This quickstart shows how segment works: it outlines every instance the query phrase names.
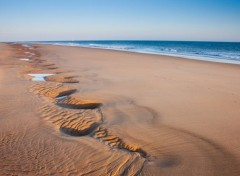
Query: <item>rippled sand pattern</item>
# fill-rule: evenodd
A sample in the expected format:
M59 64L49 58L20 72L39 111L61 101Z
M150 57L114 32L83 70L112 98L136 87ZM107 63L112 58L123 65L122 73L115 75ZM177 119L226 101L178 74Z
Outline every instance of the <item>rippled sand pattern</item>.
M89 135L103 142L111 147L115 147L119 149L123 149L130 152L135 152L139 153L143 157L147 157L147 153L140 148L136 146L127 144L121 139L115 135L107 129L101 126L103 124L104 120L102 116L101 110L99 108L101 103L94 103L86 101L81 100L77 98L67 97L62 100L54 100L57 102L56 105L60 105L68 109L59 108L54 106L45 106L41 108L39 112L44 118L50 121L58 126L60 131L66 134L73 136L82 136ZM36 84L32 86L32 91L37 94L43 95L43 96L51 98L55 98L61 96L69 95L75 92L75 89L61 87L63 85L59 85L55 87L48 87L43 84ZM79 109L77 110L69 110L71 109Z
M238 176L240 172L239 159L225 147L212 140L189 131L172 127L161 123L159 114L151 107L141 106L131 99L122 96L93 93L90 90L86 93L80 77L71 70L66 71L55 63L48 60L45 56L56 58L58 56L39 51L39 46L31 46L32 50L20 44L4 45L4 51L0 55L0 90L1 94L0 105L0 123L0 175L58 175L62 176L69 175L94 175L107 176L114 175L118 176L169 175L223 176L227 175ZM56 74L52 76L45 77L46 82L33 82L26 74ZM95 74L89 74L92 80L87 82L88 77L86 73L85 82L90 84L95 81ZM28 55L32 61L28 62L19 61L19 58L26 58Z
M40 84L35 84L31 87L31 91L37 94L43 95L43 96L51 98L55 98L63 96L68 96L76 92L78 90L73 88L67 87L62 86L64 85L58 84L59 85L54 85L54 87L48 86L44 85L46 84L42 84L38 83Z
M83 100L78 98L72 97L68 97L66 98L61 100L57 100L56 103L59 106L71 109L92 109L99 108L101 105L102 104L94 101L88 100Z
M74 75L64 74L58 74L56 75L50 76L45 79L48 81L54 82L65 83L77 83L79 82L77 79L76 80Z

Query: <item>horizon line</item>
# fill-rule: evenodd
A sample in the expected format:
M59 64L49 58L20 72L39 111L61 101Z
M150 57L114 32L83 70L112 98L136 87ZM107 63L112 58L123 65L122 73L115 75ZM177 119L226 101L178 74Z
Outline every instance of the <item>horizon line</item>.
M164 40L158 39L154 40L150 39L100 39L92 40L94 39L86 40L68 40L70 39L65 40L61 39L62 40L27 40L11 41L0 41L0 43L16 43L14 42L18 43L31 42L57 42L70 41L74 42L79 41L84 41L82 42L87 41L161 41L166 42L164 41L169 42L211 42L228 43L240 43L240 41L223 41L219 40L221 41L207 40Z

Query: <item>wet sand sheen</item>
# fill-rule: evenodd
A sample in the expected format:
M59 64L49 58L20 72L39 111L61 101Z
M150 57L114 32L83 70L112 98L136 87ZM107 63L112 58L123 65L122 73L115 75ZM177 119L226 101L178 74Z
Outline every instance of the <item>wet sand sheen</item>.
M240 103L240 66L185 60L176 58L93 49L43 45L27 47L20 45L11 45L1 44L0 65L1 104L0 108L1 118L0 148L1 152L0 175L14 174L20 175L145 175L239 175L239 161L240 155L238 135L240 131L237 124L240 113L239 107ZM52 74L44 78L44 82L31 81L27 74ZM27 57L31 54L31 63L23 62L18 58Z

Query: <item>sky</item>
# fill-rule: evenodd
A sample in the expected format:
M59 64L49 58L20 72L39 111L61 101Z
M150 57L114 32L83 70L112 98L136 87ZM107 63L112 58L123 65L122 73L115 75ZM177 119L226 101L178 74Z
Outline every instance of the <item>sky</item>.
M240 0L0 0L0 41L39 41L62 40L162 40L203 41L240 41Z

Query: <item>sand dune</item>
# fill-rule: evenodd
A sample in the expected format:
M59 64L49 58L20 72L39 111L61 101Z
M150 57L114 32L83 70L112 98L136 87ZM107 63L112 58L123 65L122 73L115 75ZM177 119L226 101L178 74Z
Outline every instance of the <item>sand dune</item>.
M239 66L196 61L168 57L72 47L37 45L31 49L19 44L0 44L0 122L0 175L199 175L217 175L240 175L239 127L238 123L240 112L240 71ZM47 74L56 74L44 78L46 81L38 82L32 81L28 75L32 73ZM18 60L29 57L30 61Z
M80 82L76 79L75 78L76 76L68 74L56 74L58 75L54 75L52 76L46 77L46 80L49 81L63 83L76 83Z

